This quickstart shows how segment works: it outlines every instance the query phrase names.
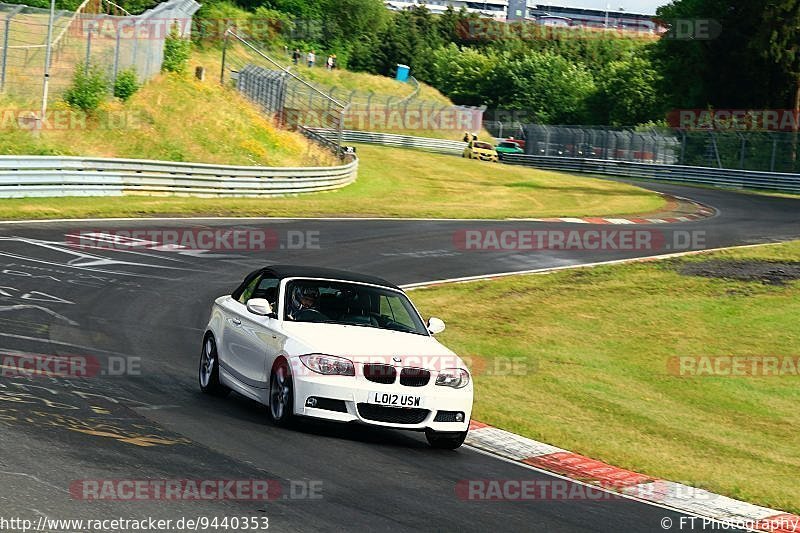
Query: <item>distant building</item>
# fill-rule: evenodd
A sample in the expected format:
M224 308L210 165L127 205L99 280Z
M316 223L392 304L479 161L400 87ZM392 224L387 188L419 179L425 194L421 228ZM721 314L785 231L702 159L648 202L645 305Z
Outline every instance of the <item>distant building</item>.
M509 21L524 20L528 17L528 4L527 0L508 0L507 13L507 18Z
M626 31L657 32L659 28L651 15L609 10L602 10L564 5L540 4L534 3L529 0L492 0L480 1L458 0L386 0L386 5L389 9L400 10L423 5L435 14L444 13L448 6L452 6L456 11L465 8L470 12L499 20L518 21L523 20L534 21L549 26L567 26L597 28L609 28Z
M388 0L385 3L388 8L394 10L401 10L423 5L434 14L443 14L450 5L457 11L463 7L469 12L478 14L483 17L492 18L500 20L506 20L508 0L467 1L465 0L430 0L426 1L418 0Z
M536 18L537 22L545 26L562 27L569 27L573 26L572 20L568 17L556 16L547 14Z
M529 20L546 21L555 18L569 19L569 26L575 26L601 28L611 28L620 30L654 32L657 30L657 25L653 20L653 15L630 13L622 11L602 10L586 8L528 3L527 17Z

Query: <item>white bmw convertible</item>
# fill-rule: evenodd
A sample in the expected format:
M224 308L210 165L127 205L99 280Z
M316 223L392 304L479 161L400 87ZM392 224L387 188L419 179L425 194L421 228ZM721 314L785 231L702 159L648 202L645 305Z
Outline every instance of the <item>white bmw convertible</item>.
M216 298L204 336L199 371L200 388L207 393L223 397L232 390L268 406L269 417L277 425L286 425L295 415L425 432L429 444L436 448L457 449L466 439L473 402L473 388L470 374L462 360L432 337L445 329L443 321L431 317L426 324L401 288L379 278L329 269L293 266L271 266L251 273L232 294Z

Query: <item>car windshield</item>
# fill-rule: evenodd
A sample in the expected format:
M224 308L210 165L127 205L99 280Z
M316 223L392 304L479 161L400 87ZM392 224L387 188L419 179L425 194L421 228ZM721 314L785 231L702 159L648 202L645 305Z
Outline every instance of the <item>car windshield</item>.
M516 143L508 142L504 142L500 144L501 147L508 148L518 148L518 146Z
M416 311L406 296L398 291L354 283L324 280L304 280L289 281L286 285L284 315L287 321L337 324L370 327L424 335L428 335L427 329Z
M493 148L491 144L480 142L475 142L473 146L478 149L492 150Z

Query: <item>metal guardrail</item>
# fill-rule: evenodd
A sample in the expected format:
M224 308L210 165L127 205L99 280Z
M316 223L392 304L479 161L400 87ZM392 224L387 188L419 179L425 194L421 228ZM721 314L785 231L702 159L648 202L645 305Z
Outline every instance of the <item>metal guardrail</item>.
M299 168L234 166L128 159L44 156L0 156L0 198L76 196L119 196L129 194L219 197L284 195L337 189L354 182L357 176L358 162L355 158L343 165L331 167L303 167Z
M750 190L760 190L800 194L800 174L778 173L647 163L595 159L511 154L502 154L501 161L508 164L522 165L552 170L647 179L657 181L666 181ZM375 144L407 148L415 148L451 154L461 154L465 146L464 142L399 135L358 131L343 131L344 142ZM314 130L327 137L333 134L333 130Z
M342 143L351 143L378 144L379 145L419 149L441 153L462 155L467 143L458 141L410 136L375 132L344 130L342 134ZM329 139L333 139L337 132L334 130L317 128L311 130Z
M544 169L647 179L657 181L668 181L740 189L773 191L800 194L800 174L791 174L673 165L666 165L621 161L512 154L506 154L501 158L504 163L528 166Z
M340 155L341 147L339 143L340 140L338 135L338 131L332 130L332 138L322 134L318 131L298 124L298 131L310 140L326 148L335 154Z

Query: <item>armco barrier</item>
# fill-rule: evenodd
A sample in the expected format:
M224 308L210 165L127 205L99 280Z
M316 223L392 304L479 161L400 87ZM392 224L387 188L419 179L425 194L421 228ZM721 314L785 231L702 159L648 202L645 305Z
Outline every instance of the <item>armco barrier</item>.
M0 156L0 198L74 196L119 196L127 194L220 197L281 195L330 190L345 186L356 180L358 165L357 158L341 166L288 168L269 167L233 166L144 160L46 156Z
M788 174L728 169L723 169L608 160L513 154L504 154L500 160L505 163L553 170L647 179L657 181L668 181L739 189L771 191L800 194L800 174ZM461 154L465 146L463 142L399 135L357 131L343 131L344 142L373 144L422 149L444 153ZM336 133L332 130L318 130L317 132L327 137Z
M341 140L345 143L359 143L419 149L441 153L462 155L467 143L459 141L418 137L374 132L347 130L343 130ZM337 134L336 130L316 128L313 131L329 139L333 140Z
M668 181L739 189L773 191L800 194L800 175L715 168L655 164L635 162L543 156L508 154L502 157L504 163L529 166L543 169L638 178L659 181Z

